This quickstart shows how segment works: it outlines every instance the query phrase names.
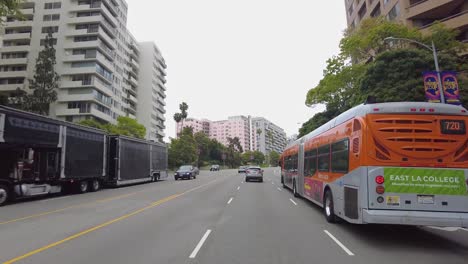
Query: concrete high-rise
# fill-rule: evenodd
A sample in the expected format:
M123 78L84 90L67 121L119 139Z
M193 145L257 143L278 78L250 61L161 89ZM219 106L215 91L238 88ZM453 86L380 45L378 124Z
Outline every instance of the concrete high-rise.
M140 59L139 63L140 68L139 79L139 87L137 97L138 102L137 115L137 120L147 127L147 138L151 140L162 140L165 135L164 131L165 127L165 119L164 114L166 113L165 106L166 90L165 86L166 80L165 78L166 74L165 70L166 68L165 60L162 56L160 51L154 42L139 42L140 54Z
M50 108L50 116L73 122L91 118L106 122L115 123L118 116L137 118L139 112L144 113L152 112L153 105L164 112L164 104L147 105L147 101L140 105L137 98L144 98L139 92L145 93L153 87L142 86L139 82L139 78L148 79L145 74L140 73L140 61L142 57L139 44L126 28L128 4L122 0L30 0L23 3L21 10L25 17L24 22L8 17L3 28L2 44L0 48L0 93L7 95L18 88L28 90L28 80L33 78L36 59L48 32L52 32L57 62L55 69L60 77L58 99ZM137 120L145 125L148 131L155 131L149 122ZM164 137L164 132L160 130L159 135ZM156 136L149 139L161 138Z
M464 42L468 41L468 1L464 0L344 0L346 9L348 28L353 28L359 25L362 20L371 17L383 16L390 20L395 20L400 21L410 26L420 29L423 33L427 32L429 27L438 20L449 28L461 30L458 39Z
M257 150L263 153L267 154L273 151L280 153L283 151L287 143L287 139L286 134L283 129L276 125L270 121L262 117L255 117L251 119L251 130L252 146L252 150Z

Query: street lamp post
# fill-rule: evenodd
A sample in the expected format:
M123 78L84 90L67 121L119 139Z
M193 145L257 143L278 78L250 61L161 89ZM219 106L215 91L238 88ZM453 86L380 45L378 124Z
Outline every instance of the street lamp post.
M431 41L432 47L429 46L421 42L411 39L403 38L389 37L388 37L384 39L384 41L401 40L413 43L419 44L419 45L424 47L431 51L432 51L434 60L435 67L437 74L439 90L440 97L441 103L445 103L445 99L444 90L442 86L442 84L439 66L437 52L434 42L435 41Z

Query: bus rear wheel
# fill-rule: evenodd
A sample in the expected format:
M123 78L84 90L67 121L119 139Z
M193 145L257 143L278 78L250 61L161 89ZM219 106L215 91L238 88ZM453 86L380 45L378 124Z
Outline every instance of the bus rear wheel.
M329 190L327 190L325 194L324 205L324 214L327 221L327 222L331 223L335 223L337 222L337 218L334 212L334 206L332 192Z

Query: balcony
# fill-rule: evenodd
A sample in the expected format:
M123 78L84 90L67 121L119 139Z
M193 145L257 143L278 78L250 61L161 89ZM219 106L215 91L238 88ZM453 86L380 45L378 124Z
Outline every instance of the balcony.
M129 94L127 98L129 101L134 103L135 104L139 103L138 102L138 100L134 96Z
M451 16L441 20L438 20L443 24L444 24L447 28L458 29L466 26L468 19L468 10L459 13ZM429 33L429 27L435 23L431 23L420 28L422 33L425 34Z
M101 27L98 31L99 38L109 47L114 50L116 49L116 43Z
M60 84L60 88L66 89L75 88L82 88L91 87L92 83L91 82L81 81L61 81Z
M116 59L115 58L115 51L114 51L108 47L105 43L99 41L97 46L98 46L99 49L112 60Z
M130 76L129 80L131 84L135 86L136 87L138 87L138 82L134 77Z
M4 71L0 72L0 76L3 78L8 78L23 77L27 77L27 71L25 70L23 71Z
M129 104L129 108L128 106L127 111L131 113L136 114L136 106L135 106L131 104Z
M34 10L35 12L34 8L23 8L25 9L21 9L21 13L26 16L30 15L34 15Z
M3 39L6 40L21 40L30 39L31 37L31 32L26 32L28 33L19 33L7 34L3 35Z
M96 72L96 68L95 66L85 67L81 67L73 68L70 66L71 67L66 67L63 69L62 70L62 74L66 75L85 74L95 74Z
M16 65L27 64L28 62L28 58L12 58L10 59L0 59L0 65Z
M83 101L91 101L95 100L95 99L90 89L89 93L85 94L69 94L65 93L63 94L59 94L57 100L60 102L64 102Z
M127 116L133 119L136 119L136 116L130 113L127 113Z
M114 69L113 63L107 57L100 53L99 52L96 56L97 61L108 70L111 71L115 70Z
M139 66L138 62L137 62L133 59L131 59L130 62L132 67L138 71L139 70Z
M74 13L82 11L97 11L101 9L100 4L101 3L97 2L90 5L74 5L71 7L69 12L72 13Z
M5 92L10 91L14 91L18 88L23 89L25 88L25 84L0 84L0 91Z
M4 28L22 27L32 27L33 25L33 21L31 20L28 20L24 21L17 21L5 22L4 24Z
M407 9L408 13L407 14L408 19L431 18L437 13L447 13L451 11L455 7L465 0L420 0L422 1L410 1L410 5Z
M69 24L82 24L97 23L101 22L102 18L103 20L102 16L98 15L94 16L89 16L75 17L69 18L68 23Z
M93 107L92 106L90 113L93 116L103 120L111 123L114 122L115 122L110 115L108 115L98 110Z
M73 39L71 41L67 41L66 45L65 43L65 48L68 49L72 49L89 48L94 48L99 47L100 43L100 41L99 40L87 41L74 42Z
M116 7L111 3L107 0L102 0L102 1L104 4L108 9L113 16L117 17L118 15L118 11Z

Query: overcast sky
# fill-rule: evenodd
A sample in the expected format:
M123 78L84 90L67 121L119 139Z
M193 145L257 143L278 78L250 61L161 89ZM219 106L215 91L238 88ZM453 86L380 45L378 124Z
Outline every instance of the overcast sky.
M296 133L301 124L311 117L317 110L306 107L304 103L307 91L318 83L322 76L326 59L337 53L339 41L346 26L344 0L230 0L127 0L129 6L128 27L139 41L155 41L162 52L167 64L167 96L166 131L167 137L175 137L175 123L172 115L178 111L179 102L186 101L189 106L189 117L222 120L234 115L263 116L283 128L289 136Z

